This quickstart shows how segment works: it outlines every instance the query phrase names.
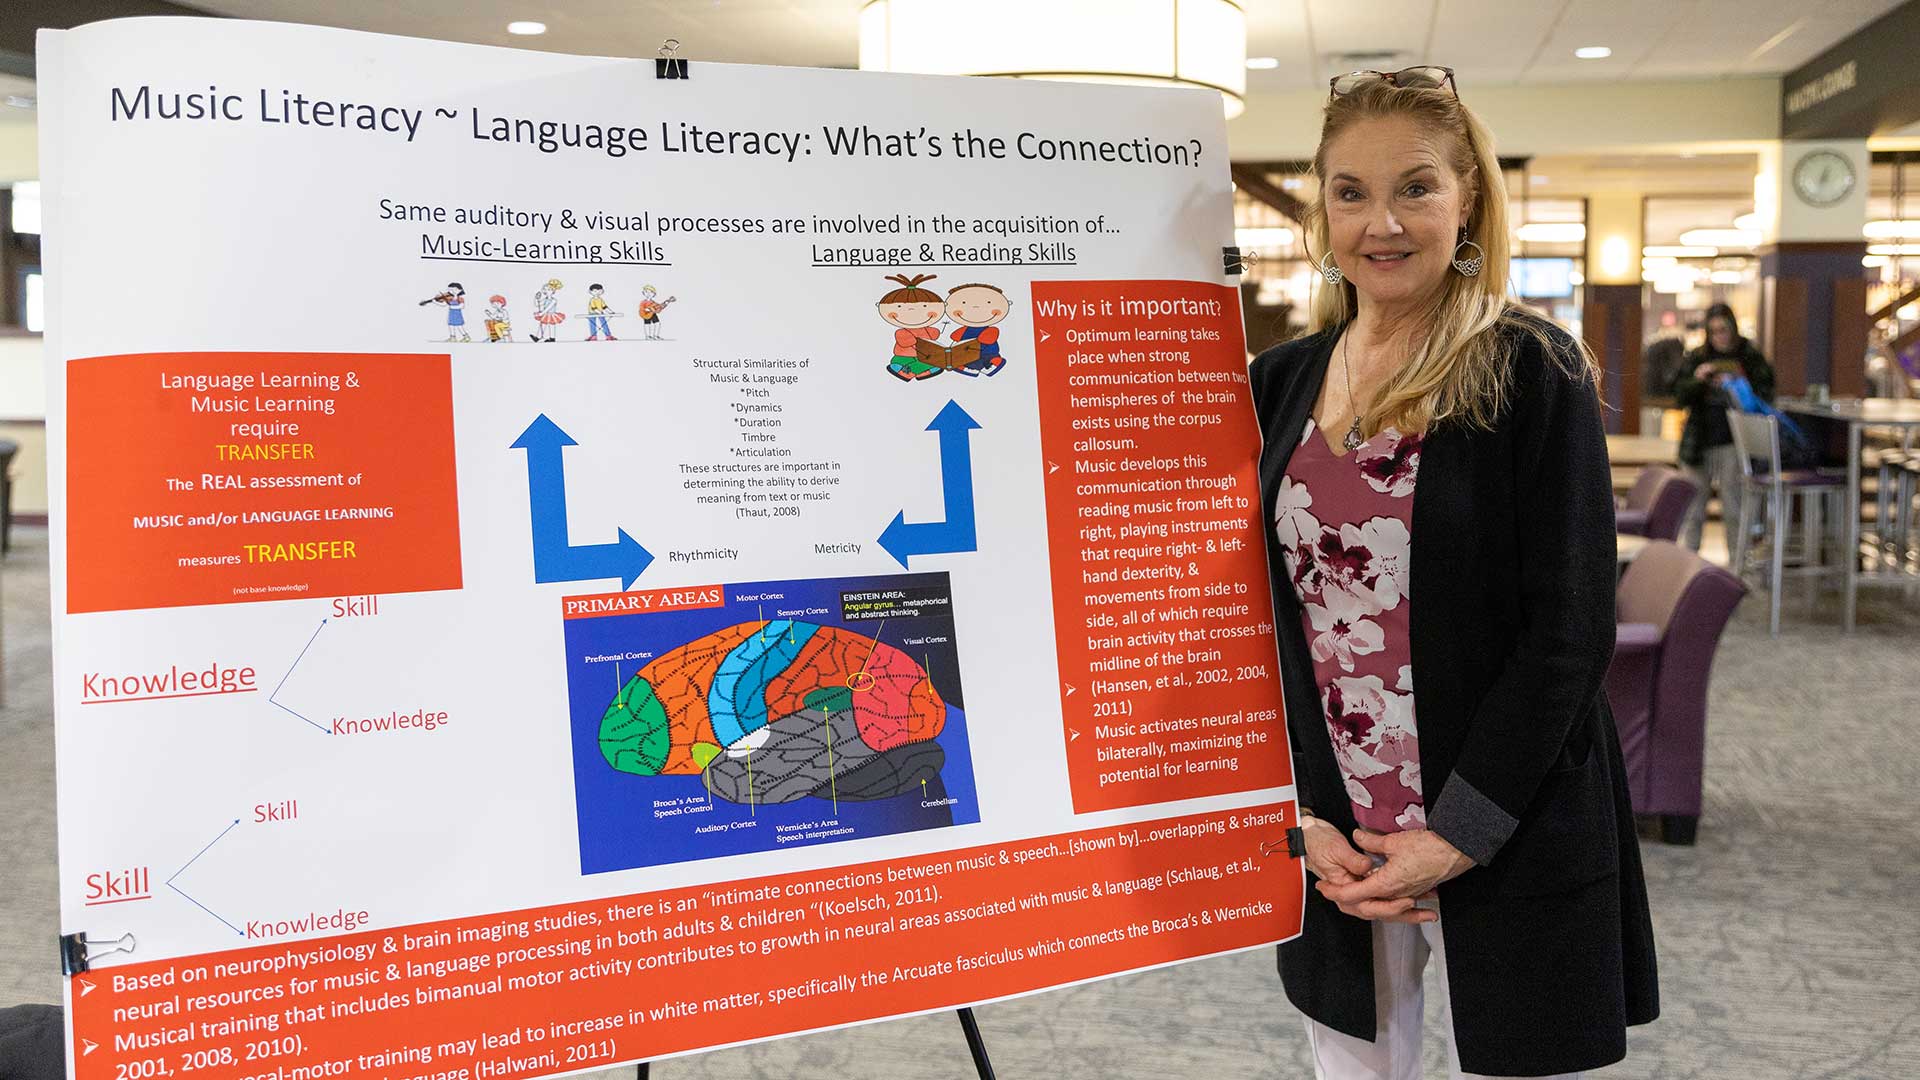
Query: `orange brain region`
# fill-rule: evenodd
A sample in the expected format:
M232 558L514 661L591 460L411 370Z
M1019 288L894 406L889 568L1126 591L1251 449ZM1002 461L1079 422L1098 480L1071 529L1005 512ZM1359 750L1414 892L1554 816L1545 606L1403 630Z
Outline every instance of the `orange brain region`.
M944 726L947 707L920 664L901 649L843 628L783 620L742 623L704 636L653 659L622 687L602 717L599 739L602 754L613 769L641 776L702 773L711 793L734 802L787 802L810 796L857 800L892 797L938 775L945 755L935 740Z

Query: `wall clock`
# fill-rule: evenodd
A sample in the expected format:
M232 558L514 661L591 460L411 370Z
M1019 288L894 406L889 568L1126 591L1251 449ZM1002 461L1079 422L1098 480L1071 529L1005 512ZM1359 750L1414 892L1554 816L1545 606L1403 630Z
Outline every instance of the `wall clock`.
M1853 189L1856 179L1853 163L1845 156L1830 150L1815 150L1801 157L1793 168L1792 177L1794 191L1803 202L1816 207L1832 206L1844 199Z

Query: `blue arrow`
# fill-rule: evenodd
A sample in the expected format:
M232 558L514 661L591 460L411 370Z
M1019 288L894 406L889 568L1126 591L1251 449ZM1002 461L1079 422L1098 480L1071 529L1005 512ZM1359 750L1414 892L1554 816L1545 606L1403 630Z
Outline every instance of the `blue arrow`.
M166 883L169 884L229 833L241 822L236 818L232 823L191 859L172 875L168 878Z
M223 831L205 846L191 859L166 880L164 884L200 909L218 920L241 936L245 936L244 932L221 916L180 889L173 882L201 857L240 824L240 819L234 819Z
M332 734L328 729L276 700L278 694L311 647L329 620L323 619L288 671L268 698L269 703L298 718L319 730L324 734Z
M167 886L204 912L217 919L240 936L244 937L245 933L217 913L208 908L169 881Z
M279 691L284 688L284 684L304 657L318 635L330 619L323 618L322 622L317 628L291 666L275 689L269 696L270 702L274 699Z
M622 588L629 588L654 559L652 555L620 528L615 542L573 547L568 539L563 447L579 444L541 413L510 447L526 449L535 577L538 583L614 578L622 580Z
M315 728L324 734L331 735L333 731L293 710L284 704L270 699L270 703Z
M932 523L909 524L904 521L904 511L898 513L877 541L904 568L908 567L908 556L978 550L970 454L970 431L981 427L956 401L951 400L925 429L938 432L941 457L942 486L945 520Z

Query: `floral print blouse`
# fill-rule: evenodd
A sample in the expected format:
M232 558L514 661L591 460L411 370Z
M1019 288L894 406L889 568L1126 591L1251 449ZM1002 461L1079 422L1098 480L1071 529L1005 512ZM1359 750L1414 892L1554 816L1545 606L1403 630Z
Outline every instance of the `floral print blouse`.
M1298 600L1333 749L1358 825L1381 833L1426 827L1411 672L1409 576L1410 527L1422 438L1385 428L1348 455L1336 455L1312 419L1290 460L1276 497L1274 529Z

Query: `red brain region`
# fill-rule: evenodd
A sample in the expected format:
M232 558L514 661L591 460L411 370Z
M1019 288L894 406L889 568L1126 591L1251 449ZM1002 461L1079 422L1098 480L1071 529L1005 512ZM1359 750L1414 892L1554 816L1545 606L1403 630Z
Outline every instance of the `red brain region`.
M734 799L735 774L757 759L765 779L784 777L795 797L810 792L809 785L857 774L876 798L915 783L925 770L938 771L938 746L908 750L936 739L944 727L947 706L919 662L902 649L844 628L786 621L754 621L718 630L664 653L643 667L617 694L601 724L601 747L613 768L644 775L707 773L710 790ZM764 799L767 786L749 779L746 798ZM875 761L895 750L909 757L892 756L891 765Z
M885 752L903 744L937 738L945 722L945 704L920 665L899 648L837 628L822 628L809 639L793 662L768 682L767 699L771 715L778 717L801 711L817 691L850 690L853 711L862 741L877 752Z

